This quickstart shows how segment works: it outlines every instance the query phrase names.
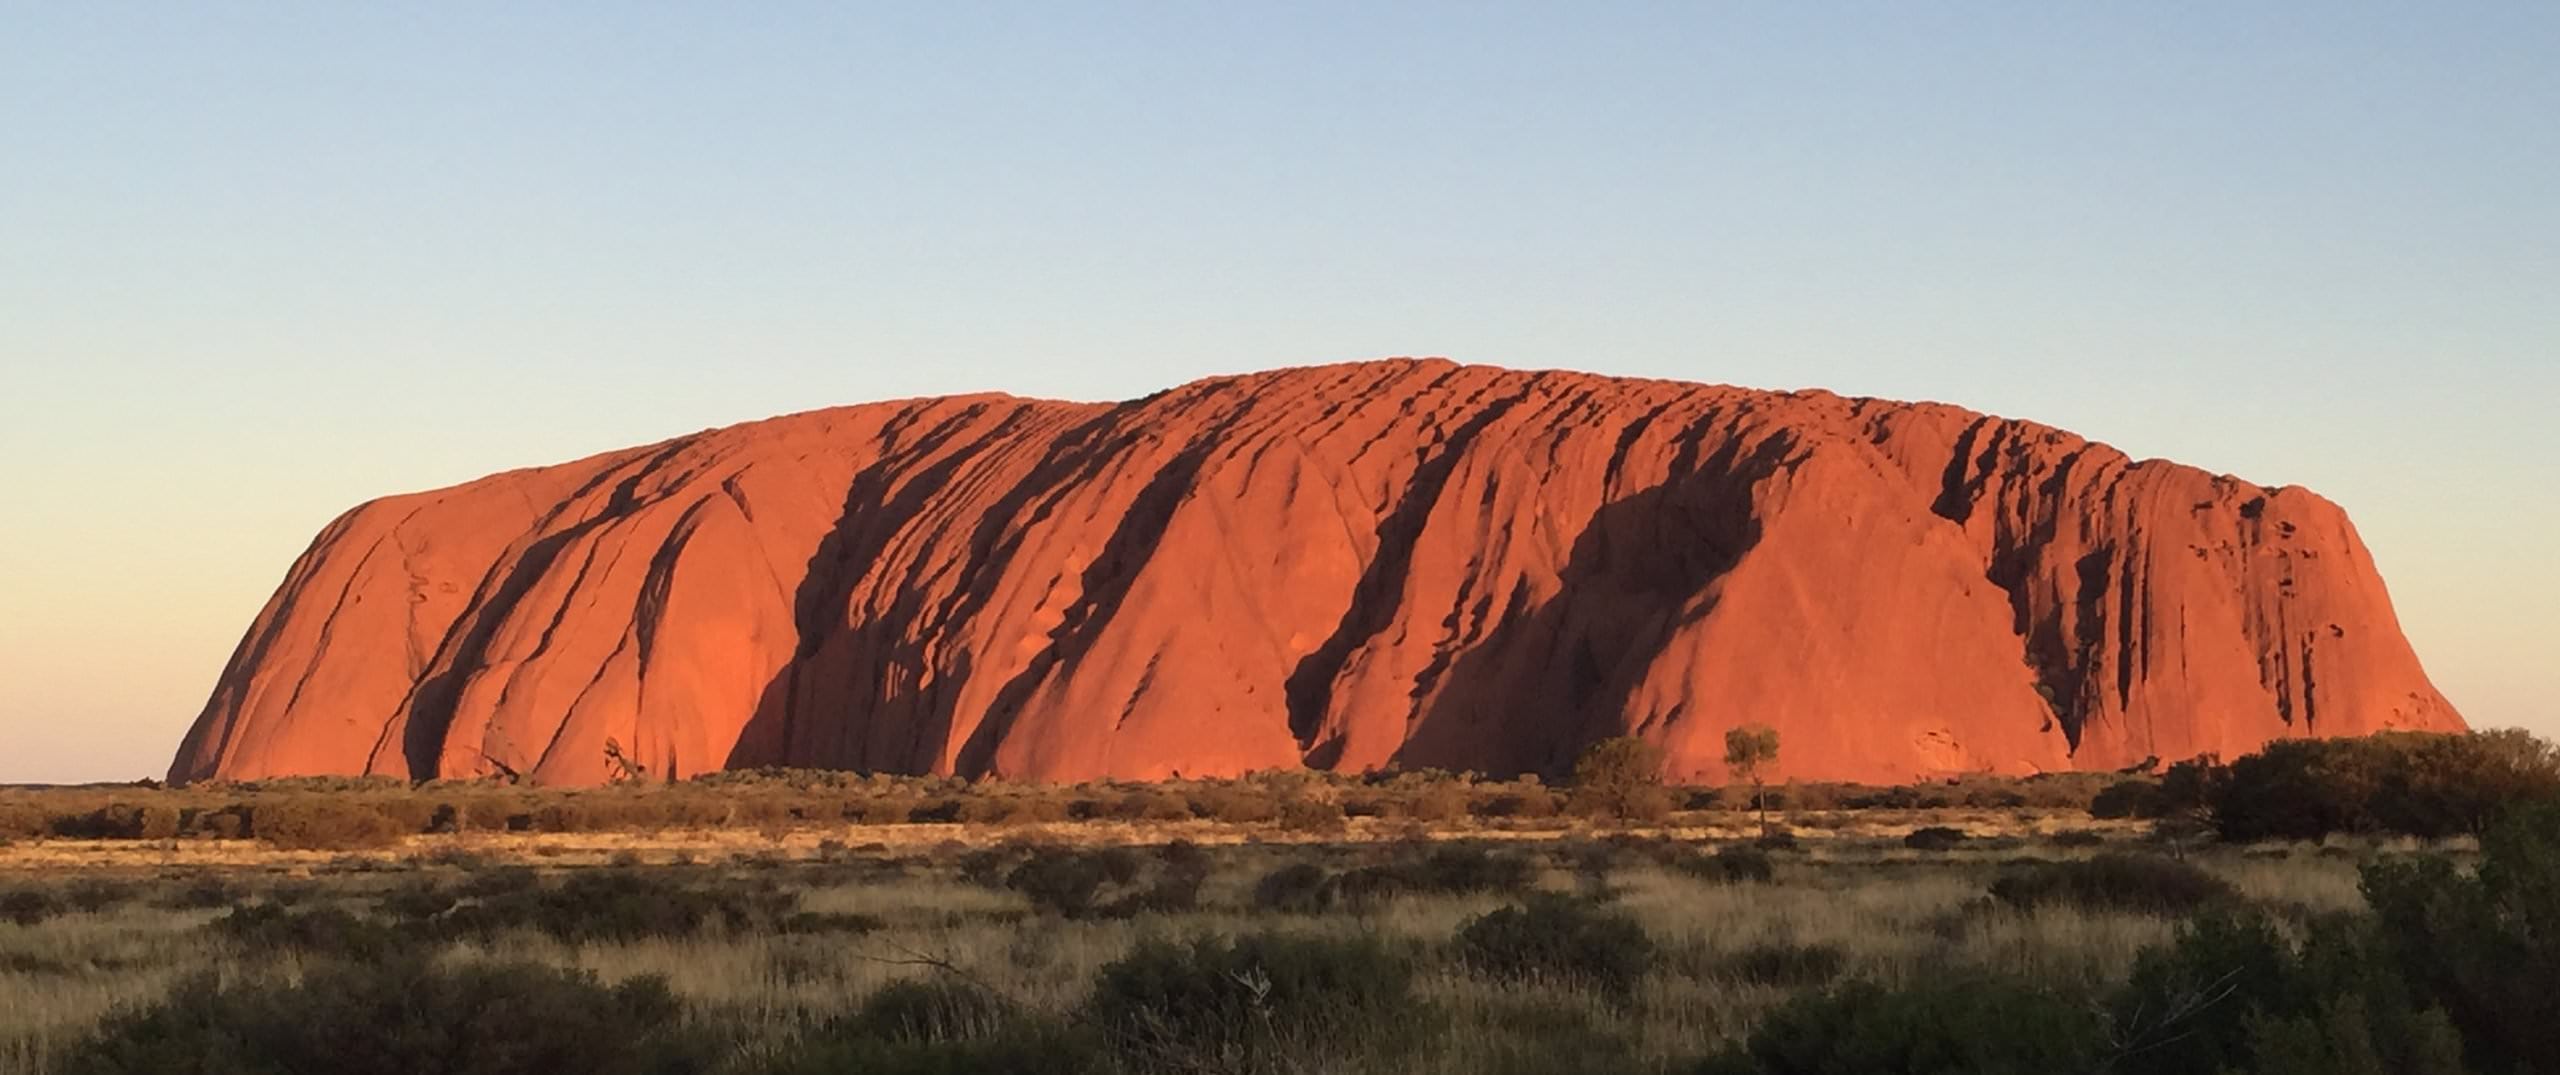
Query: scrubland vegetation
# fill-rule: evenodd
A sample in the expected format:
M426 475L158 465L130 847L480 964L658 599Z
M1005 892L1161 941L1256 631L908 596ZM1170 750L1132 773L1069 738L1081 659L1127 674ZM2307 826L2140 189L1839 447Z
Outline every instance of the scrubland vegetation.
M2166 771L1876 789L1770 784L1764 833L1750 791L1659 787L1635 749L1613 745L1566 787L1421 773L1352 781L1296 776L1162 786L1008 787L795 772L571 793L472 785L85 789L1 795L0 1070L71 1072L1661 1072L1706 1075L1825 1073L2520 1072L2560 1070L2560 987L2560 766L2545 743L2504 733L2296 744ZM242 851L213 865L11 869L14 858L65 846L180 850L214 844ZM527 834L603 832L623 845L600 859L543 856ZM743 826L717 853L644 833Z

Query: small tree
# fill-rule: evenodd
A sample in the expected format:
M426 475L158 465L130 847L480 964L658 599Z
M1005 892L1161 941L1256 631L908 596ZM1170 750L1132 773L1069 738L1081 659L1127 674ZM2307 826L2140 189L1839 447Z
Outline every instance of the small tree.
M1629 820L1657 819L1669 811L1669 797L1663 786L1664 750L1635 737L1616 737L1601 741L1588 748L1576 763L1572 780L1572 803L1578 813Z
M1764 724L1747 724L1728 730L1725 737L1726 752L1724 760L1730 771L1750 781L1754 789L1754 801L1764 836L1769 830L1762 774L1763 767L1774 763L1778 755L1779 741L1776 730Z

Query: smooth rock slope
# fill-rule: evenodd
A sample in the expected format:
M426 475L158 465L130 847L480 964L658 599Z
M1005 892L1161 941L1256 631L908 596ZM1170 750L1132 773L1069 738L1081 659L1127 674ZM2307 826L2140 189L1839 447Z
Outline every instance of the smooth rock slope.
M1883 782L1970 771L2028 772L2247 751L2274 737L2462 727L2401 636L2381 579L2341 510L2317 496L2126 455L2056 429L1939 406L1400 359L1213 378L1115 406L976 396L879 403L792 415L358 506L321 533L251 627L171 766L172 780L368 773L420 778L510 773L561 784L605 780L608 739L655 777L771 764L1054 780L1221 775L1275 767L1556 770L1594 738L1631 733L1664 744L1679 775L1718 780L1723 732L1744 721L1778 728L1785 776Z

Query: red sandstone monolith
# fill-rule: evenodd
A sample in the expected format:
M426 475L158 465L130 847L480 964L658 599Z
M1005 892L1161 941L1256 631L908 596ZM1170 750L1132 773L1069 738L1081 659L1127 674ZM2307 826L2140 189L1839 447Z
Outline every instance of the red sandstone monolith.
M1265 768L1558 770L1594 739L1631 733L1662 744L1679 776L1720 780L1723 732L1748 721L1780 731L1782 777L1891 782L1969 772L2025 773L2250 750L2274 738L2463 727L2403 639L2376 568L2340 509L2317 496L2126 455L2059 430L1943 406L1398 359L1214 378L1115 406L976 396L880 403L792 415L358 506L321 533L253 624L171 766L172 780L362 773L453 778L512 771L548 783L604 780L607 739L654 777L772 764L1046 780L1227 775Z

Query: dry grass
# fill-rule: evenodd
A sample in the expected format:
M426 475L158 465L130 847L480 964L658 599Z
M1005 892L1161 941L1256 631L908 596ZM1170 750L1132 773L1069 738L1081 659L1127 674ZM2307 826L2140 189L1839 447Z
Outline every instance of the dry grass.
M2042 833L2091 827L2084 818L2022 820L2012 811L1985 812L1980 831L2017 845L1928 854L1901 849L1894 828L1947 823L1945 810L1926 818L1870 818L1835 829L1798 826L1815 837L1766 884L1720 885L1650 863L1621 868L1608 878L1617 900L1661 947L1660 966L1624 1001L1566 988L1492 983L1465 974L1441 954L1462 923L1509 900L1505 895L1410 895L1359 912L1309 918L1254 911L1250 891L1262 873L1296 859L1343 866L1381 858L1385 827L1356 825L1345 843L1312 845L1200 822L987 828L911 825L796 832L775 841L744 833L430 837L378 854L344 856L239 847L19 844L0 857L0 887L60 884L64 859L90 864L76 876L122 880L143 887L142 899L95 914L68 914L30 926L0 924L0 1072L28 1071L115 1006L150 1001L186 975L209 967L242 974L293 972L291 955L240 950L199 928L218 912L154 906L184 882L163 869L219 867L247 891L307 885L307 901L367 909L371 892L423 873L456 878L481 865L512 860L557 868L611 861L728 863L726 871L784 881L807 910L877 916L884 928L862 935L718 935L579 945L528 935L447 948L444 958L524 958L589 969L608 980L659 974L705 1018L737 1024L766 1050L857 1004L881 984L948 966L1036 1009L1062 1013L1083 999L1097 970L1142 938L1268 929L1375 934L1421 957L1420 991L1446 1016L1415 1071L1477 1074L1519 1065L1538 1027L1622 1044L1638 1070L1654 1070L1739 1035L1794 988L1757 983L1731 969L1743 952L1779 945L1837 949L1845 977L1907 983L1969 966L2019 975L2060 988L2095 988L2120 979L2139 950L2170 937L2176 923L2148 915L1994 906L1983 893L2005 857L2086 855L2033 841ZM1180 837L1210 847L1216 865L1197 911L1090 920L1033 916L1022 897L960 879L955 851L1012 839L1142 843ZM2279 914L2294 916L2360 907L2353 857L2302 849L2214 851L2197 859ZM1572 892L1582 883L1561 853L1548 858L1534 886ZM1564 827L1541 833L1464 830L1472 838L1551 840L1577 832ZM1705 827L1664 830L1662 836L1732 839L1745 833Z

